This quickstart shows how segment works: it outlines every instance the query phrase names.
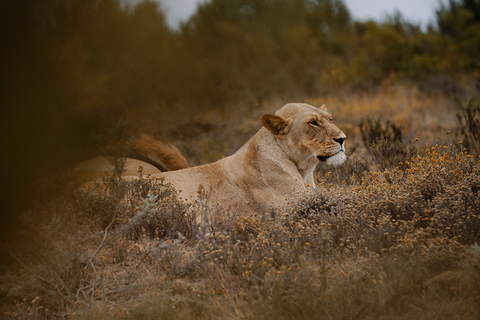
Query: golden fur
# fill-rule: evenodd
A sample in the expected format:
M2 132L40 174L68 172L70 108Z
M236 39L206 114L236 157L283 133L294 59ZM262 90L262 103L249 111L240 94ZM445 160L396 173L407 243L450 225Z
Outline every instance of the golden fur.
M182 169L190 167L188 163L178 149L173 146L167 145L151 136L141 135L133 140L133 147L130 153L130 158L127 157L122 176L139 176L140 169L145 175ZM112 164L107 158L99 156L77 164L73 170L71 176L71 181L84 187L93 186L95 181L99 181L103 178L104 173L114 169Z
M103 157L97 157L84 161L75 166L72 172L70 180L75 183L84 187L93 186L95 181L99 181L103 177L105 172L113 170L113 166L107 158ZM123 173L126 176L139 176L139 171L141 170L143 174L147 174L160 173L161 171L156 167L143 161L129 158L126 161Z
M156 167L161 171L172 171L190 167L187 161L183 156L178 149L170 145L165 144L151 136L143 135L135 139L133 150L131 154L132 158L146 162Z
M286 199L292 196L296 192L301 192L315 186L313 172L319 161L335 165L341 164L345 159L344 146L343 142L346 136L331 120L331 116L324 107L318 108L305 104L294 103L286 105L274 114L266 114L261 119L263 127L241 148L237 152L230 156L213 163L177 171L157 173L152 175L157 178L163 178L166 182L170 183L179 191L182 198L196 200L201 187L208 196L211 204L220 206L225 209L260 212L283 205Z
M208 197L209 204L236 211L263 212L272 208L281 206L297 192L302 192L315 187L313 172L319 162L335 165L343 163L346 159L344 145L345 135L331 120L331 116L324 107L318 108L303 103L292 103L284 106L274 114L265 114L261 120L263 127L243 146L235 153L214 163L168 172L155 172L156 169L148 168L147 173L151 173L153 177L164 180L173 185L183 199L194 201L200 197ZM139 175L130 171L124 173L125 178L131 179ZM143 163L128 159L135 168ZM176 155L169 154L170 159Z

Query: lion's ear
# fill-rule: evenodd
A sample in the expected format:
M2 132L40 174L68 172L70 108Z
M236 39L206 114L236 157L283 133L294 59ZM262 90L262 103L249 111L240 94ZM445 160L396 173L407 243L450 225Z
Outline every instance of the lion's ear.
M325 104L323 104L320 106L320 110L327 112L327 109Z
M277 135L281 134L288 133L288 122L281 117L273 114L264 114L261 119L262 125L272 133L272 134Z

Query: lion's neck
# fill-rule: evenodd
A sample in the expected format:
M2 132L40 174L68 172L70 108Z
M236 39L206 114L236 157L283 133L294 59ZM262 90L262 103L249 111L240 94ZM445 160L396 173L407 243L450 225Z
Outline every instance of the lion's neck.
M291 159L294 163L306 186L315 187L314 179L313 177L313 173L318 162L315 158L308 154L301 157L297 159Z
M299 161L291 156L289 154L279 142L276 137L271 134L266 130L262 129L255 135L237 152L238 156L243 157L248 165L259 166L260 172L271 168L278 167L284 171L291 175L295 175L298 179L302 181L304 185L314 187L313 174L316 165L316 161L312 161L312 159L307 159L303 161Z

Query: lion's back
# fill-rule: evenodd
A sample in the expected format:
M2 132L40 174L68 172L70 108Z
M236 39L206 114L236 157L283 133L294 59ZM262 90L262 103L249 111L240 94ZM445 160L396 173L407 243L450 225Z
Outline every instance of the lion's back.
M108 159L104 157L97 157L81 162L75 166L71 174L71 180L72 182L81 186L88 186L100 181L108 172L114 170L114 167ZM122 175L127 176L139 176L140 170L144 175L161 173L161 171L151 164L139 160L128 158L125 163L124 170Z

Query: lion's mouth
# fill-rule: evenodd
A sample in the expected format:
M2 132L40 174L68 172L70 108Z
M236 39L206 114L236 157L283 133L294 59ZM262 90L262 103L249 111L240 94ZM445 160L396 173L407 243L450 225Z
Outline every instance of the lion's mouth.
M333 157L342 152L344 151L341 150L329 156L317 156L317 159L322 162L324 162L328 160L329 158Z
M326 160L331 156L317 156L317 159L322 162L328 161Z
M339 150L339 151L329 156L317 156L317 159L321 162L325 162L329 159L343 152L343 150Z

